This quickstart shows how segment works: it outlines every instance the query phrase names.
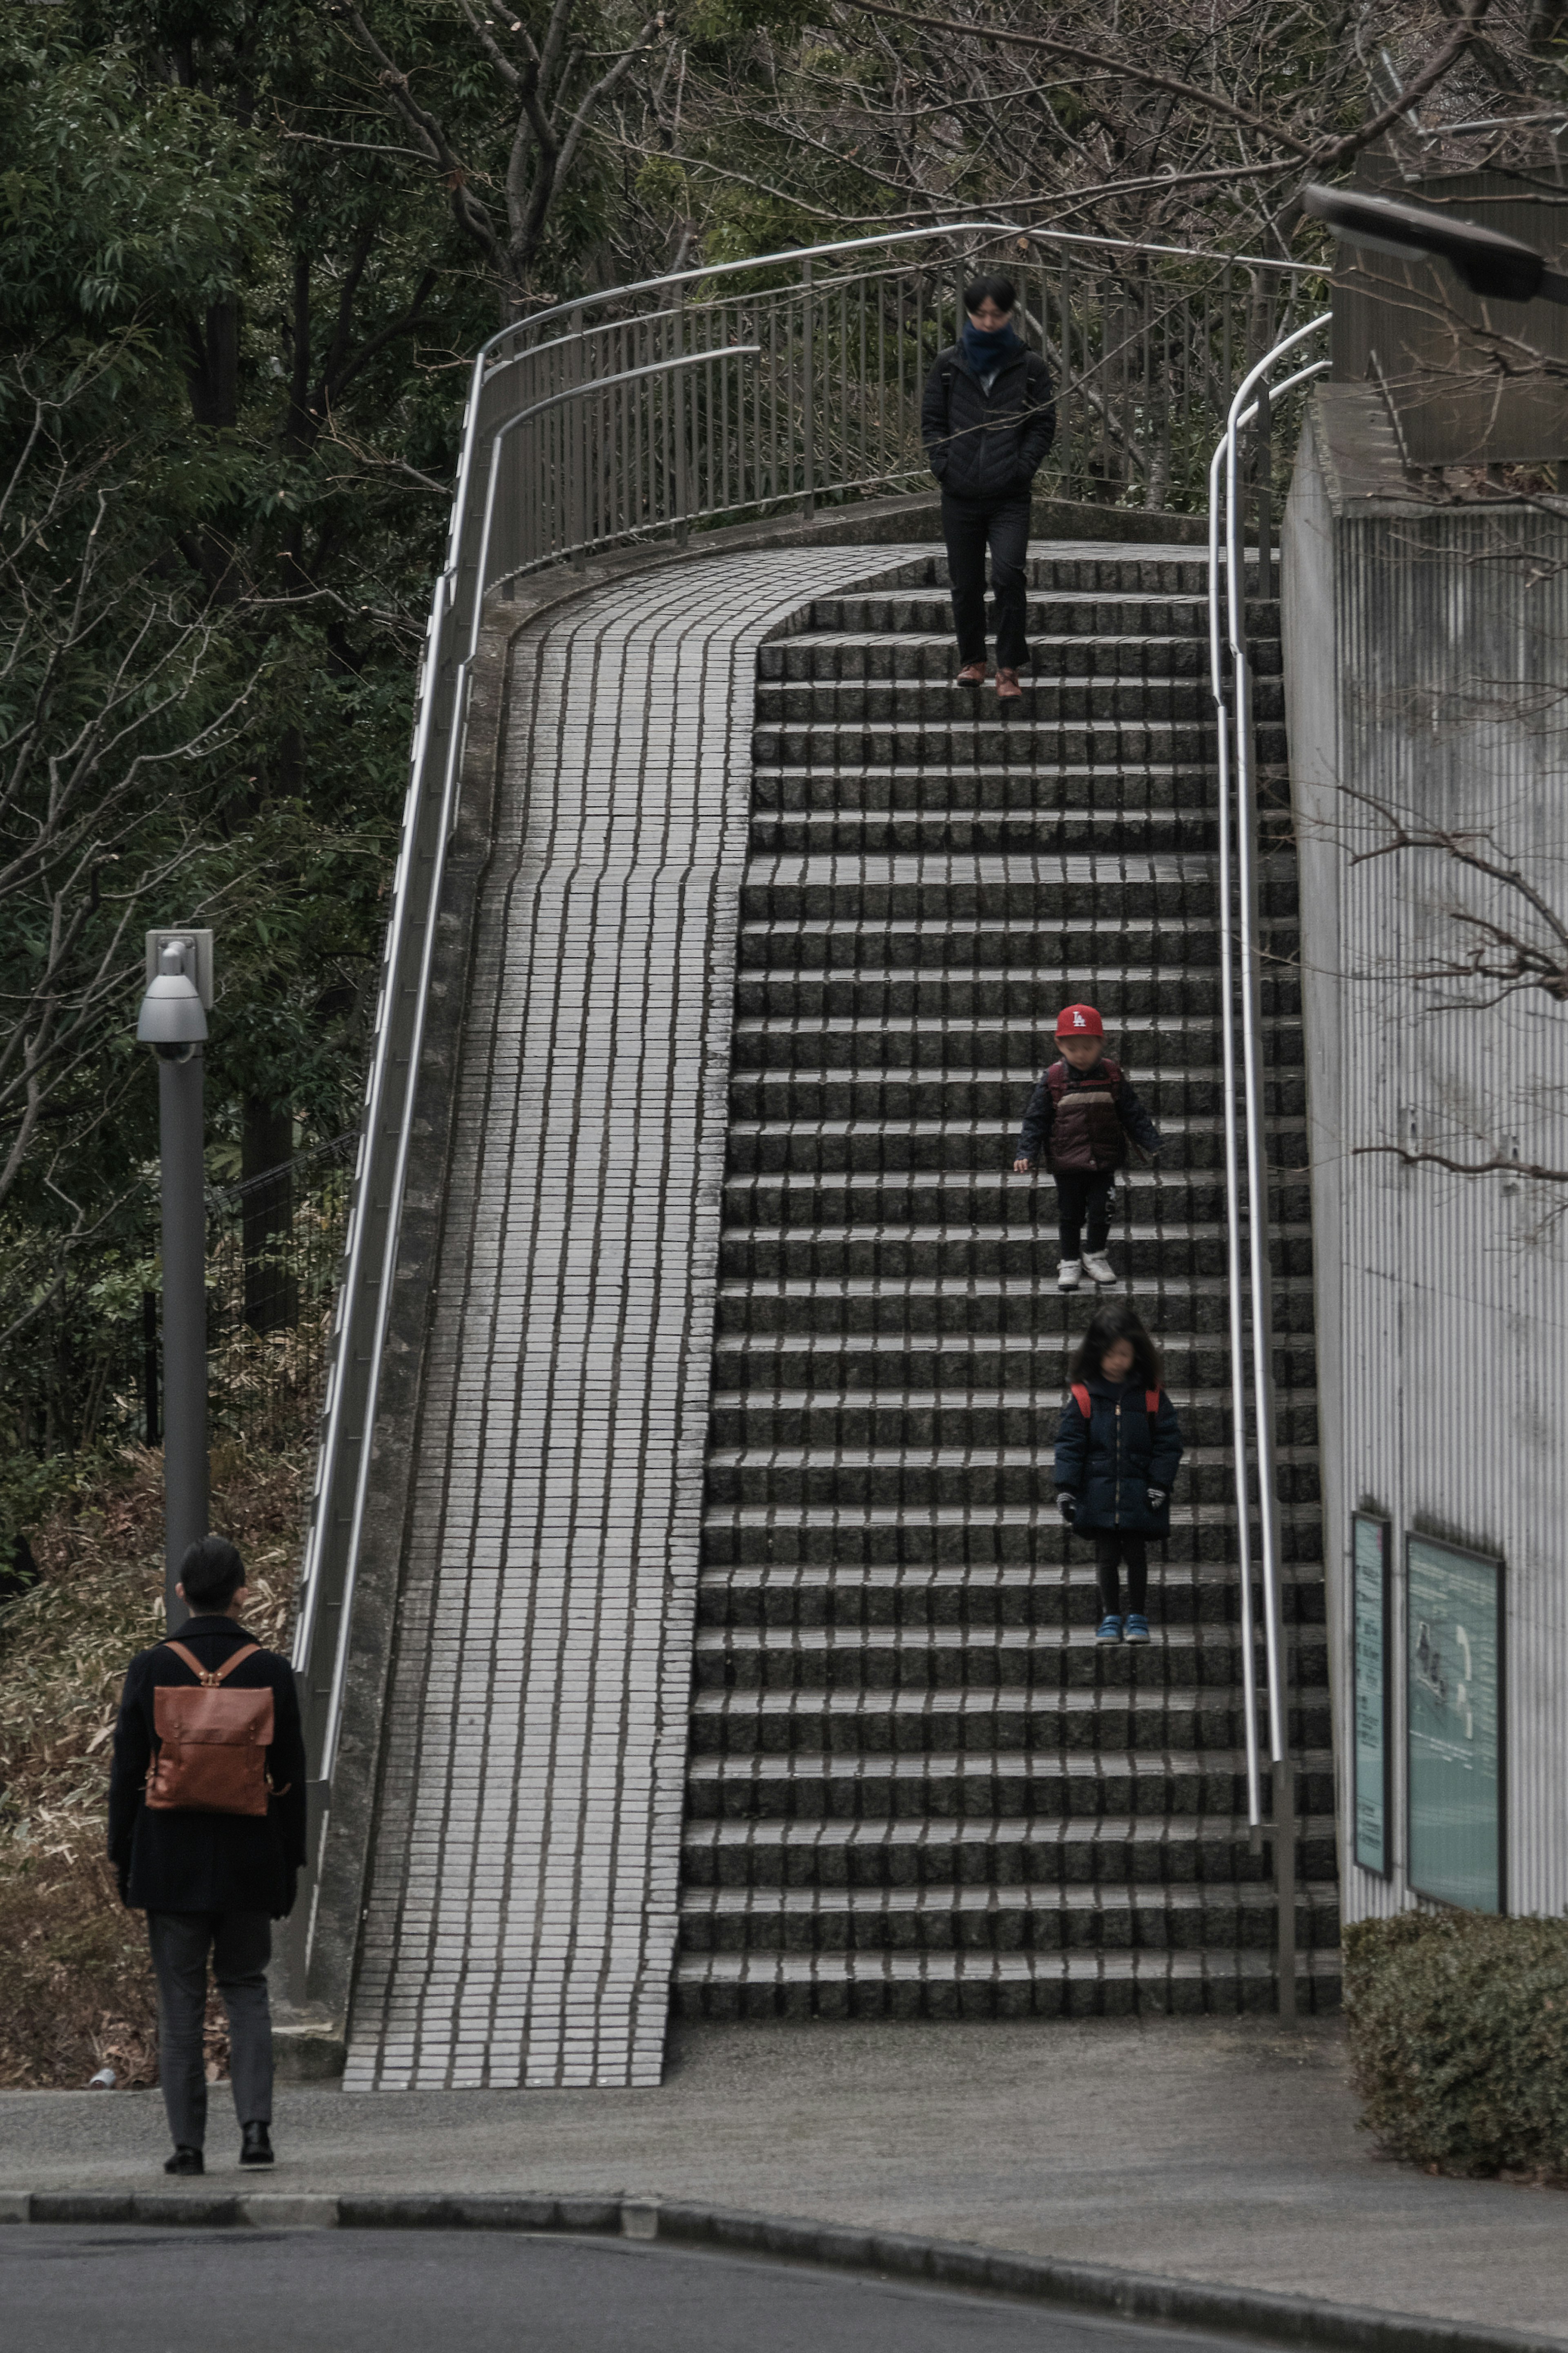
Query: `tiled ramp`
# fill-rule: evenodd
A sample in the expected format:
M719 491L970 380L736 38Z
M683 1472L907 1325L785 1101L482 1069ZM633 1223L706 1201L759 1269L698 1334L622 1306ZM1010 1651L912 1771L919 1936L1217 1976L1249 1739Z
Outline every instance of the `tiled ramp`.
M637 2085L658 2081L674 1947L742 878L746 868L758 645L814 595L887 575L925 550L793 551L677 565L554 608L513 649L505 769L459 1066L457 1143L447 1200L369 1899L350 2030L346 2087Z

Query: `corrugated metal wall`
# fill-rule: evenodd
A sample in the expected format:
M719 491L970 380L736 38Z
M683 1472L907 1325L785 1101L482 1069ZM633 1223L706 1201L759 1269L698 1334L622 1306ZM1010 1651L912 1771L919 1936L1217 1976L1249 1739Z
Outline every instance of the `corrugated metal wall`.
M1334 385L1313 396L1285 524L1284 582L1288 712L1300 849L1325 1508L1345 1911L1348 1919L1406 1908L1403 1535L1422 1532L1505 1561L1506 1907L1512 1912L1568 1912L1568 1184L1408 1166L1374 1148L1398 1145L1469 1163L1516 1151L1521 1162L1568 1168L1568 1008L1537 986L1486 1005L1495 987L1420 977L1477 944L1476 914L1568 957L1550 917L1568 922L1568 521L1519 504L1435 510L1412 501L1379 404L1361 387ZM1352 1863L1347 1734L1351 1719L1350 1516L1358 1508L1385 1514L1394 1526L1392 1878L1376 1878ZM1437 849L1374 854L1401 823L1413 832L1448 828L1526 880L1549 913Z

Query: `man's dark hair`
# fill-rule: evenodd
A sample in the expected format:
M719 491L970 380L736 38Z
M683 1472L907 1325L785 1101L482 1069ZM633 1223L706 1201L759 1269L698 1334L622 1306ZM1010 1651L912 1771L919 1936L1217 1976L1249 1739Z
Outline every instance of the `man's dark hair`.
M225 1611L245 1579L245 1571L239 1552L227 1539L210 1535L189 1546L181 1562L179 1579L192 1610Z
M1100 1308L1091 1321L1070 1363L1069 1380L1079 1383L1100 1374L1105 1353L1119 1341L1130 1341L1133 1349L1132 1375L1147 1388L1160 1388L1163 1378L1159 1351L1136 1311L1126 1302L1112 1302Z
M1012 280L1002 275L988 274L980 276L964 287L963 301L966 311L973 315L985 301L990 300L1004 312L1010 312L1016 307L1016 290Z

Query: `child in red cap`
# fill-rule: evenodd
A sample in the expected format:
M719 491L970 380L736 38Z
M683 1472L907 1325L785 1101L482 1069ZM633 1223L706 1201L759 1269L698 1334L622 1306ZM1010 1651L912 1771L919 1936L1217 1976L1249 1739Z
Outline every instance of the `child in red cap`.
M1104 1031L1100 1014L1091 1006L1078 1003L1062 1009L1055 1029L1062 1058L1047 1068L1033 1091L1016 1149L1015 1170L1026 1172L1042 1154L1057 1185L1060 1239L1059 1291L1076 1291L1085 1272L1098 1285L1118 1280L1105 1253L1109 1238L1110 1196L1116 1170L1127 1161L1129 1137L1152 1159L1162 1147L1158 1132L1116 1062L1103 1055ZM1087 1222L1087 1248L1080 1260L1080 1239Z

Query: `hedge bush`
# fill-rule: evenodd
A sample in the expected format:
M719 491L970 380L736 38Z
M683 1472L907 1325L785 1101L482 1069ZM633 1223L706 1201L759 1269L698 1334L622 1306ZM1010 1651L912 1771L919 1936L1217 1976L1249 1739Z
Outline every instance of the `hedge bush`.
M1413 1913L1356 1924L1346 1931L1344 1991L1352 2079L1365 2104L1364 2122L1391 2152L1447 2172L1568 2178L1568 1919Z

